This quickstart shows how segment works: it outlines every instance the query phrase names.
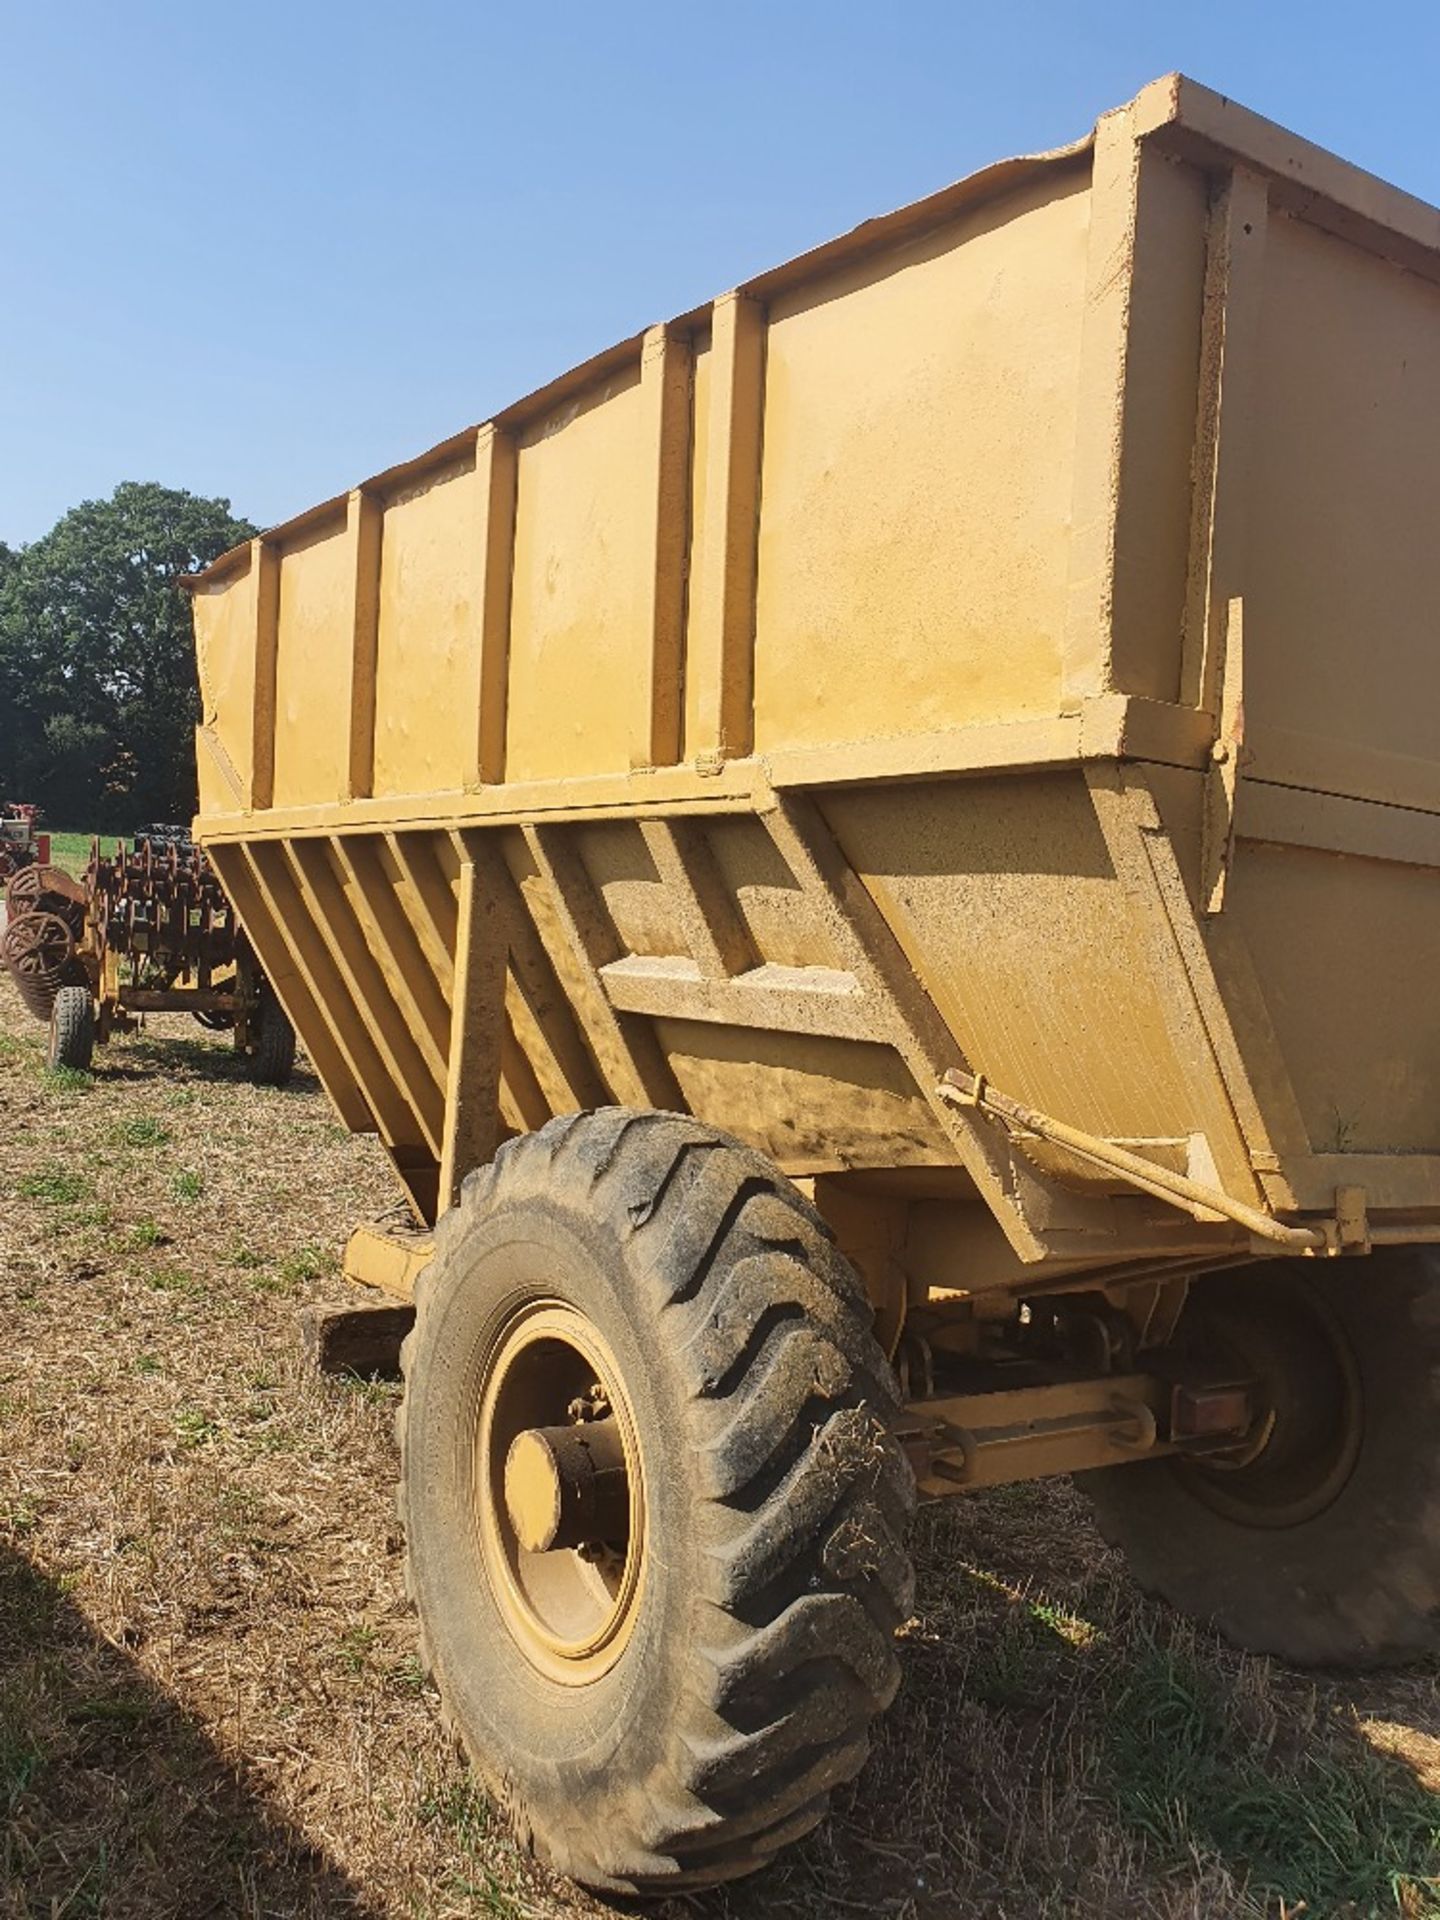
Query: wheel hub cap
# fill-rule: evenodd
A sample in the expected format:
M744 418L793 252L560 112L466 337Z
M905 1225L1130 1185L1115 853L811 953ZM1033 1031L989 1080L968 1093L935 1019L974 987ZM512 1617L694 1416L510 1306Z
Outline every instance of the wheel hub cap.
M529 1302L512 1314L495 1341L482 1387L476 1440L479 1533L485 1570L508 1628L532 1666L561 1683L584 1685L602 1676L620 1656L633 1629L644 1581L646 1518L644 1478L634 1414L611 1346L592 1321L570 1304L552 1299Z

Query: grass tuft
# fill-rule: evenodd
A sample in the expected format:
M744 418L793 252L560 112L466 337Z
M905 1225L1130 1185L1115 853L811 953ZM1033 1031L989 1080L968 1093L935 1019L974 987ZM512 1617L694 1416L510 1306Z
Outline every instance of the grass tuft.
M175 1419L175 1428L182 1446L195 1447L210 1445L220 1437L221 1427L210 1415L199 1409L181 1409Z
M133 1148L148 1148L162 1146L169 1143L171 1136L169 1129L154 1114L127 1115L110 1129L110 1137L116 1144Z
M37 1200L50 1205L73 1206L90 1196L94 1190L90 1179L77 1172L65 1170L45 1170L20 1177L16 1189L21 1198Z
M176 1293L198 1299L205 1297L207 1290L205 1283L190 1271L181 1268L152 1268L146 1275L147 1284L155 1291Z
M280 1266L281 1277L293 1286L313 1282L334 1272L339 1264L332 1252L315 1245L304 1245L283 1260Z
M1339 1751L1324 1731L1286 1751L1277 1727L1266 1733L1246 1732L1216 1678L1185 1653L1164 1645L1130 1654L1109 1698L1105 1742L1117 1807L1125 1820L1176 1865L1202 1851L1214 1852L1243 1871L1253 1890L1305 1906L1309 1913L1440 1912L1440 1801L1417 1784L1412 1774L1362 1744L1347 1743Z
M74 1095L86 1095L94 1091L95 1079L92 1073L83 1069L63 1065L55 1068L46 1067L43 1072L42 1083L47 1090L67 1096Z

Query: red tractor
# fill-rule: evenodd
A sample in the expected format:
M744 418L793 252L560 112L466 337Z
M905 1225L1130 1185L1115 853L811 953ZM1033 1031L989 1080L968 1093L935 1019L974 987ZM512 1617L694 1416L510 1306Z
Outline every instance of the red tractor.
M20 802L0 802L0 886L13 874L32 864L48 864L50 859L50 835L36 831L40 813L36 805Z

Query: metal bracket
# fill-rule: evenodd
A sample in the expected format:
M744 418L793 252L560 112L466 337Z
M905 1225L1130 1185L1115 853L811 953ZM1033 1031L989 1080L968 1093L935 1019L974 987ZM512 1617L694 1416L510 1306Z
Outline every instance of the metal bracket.
M943 1077L937 1090L945 1100L976 1109L999 1120L1008 1128L1017 1128L1054 1143L1081 1160L1109 1171L1128 1185L1194 1215L1208 1212L1243 1226L1256 1242L1294 1252L1322 1252L1330 1250L1330 1239L1323 1226L1289 1226L1220 1191L1173 1172L1115 1145L1019 1103L994 1090L982 1076L951 1068Z
M1372 1245L1365 1189L1357 1186L1341 1186L1335 1190L1335 1215L1340 1251L1347 1254L1369 1254Z

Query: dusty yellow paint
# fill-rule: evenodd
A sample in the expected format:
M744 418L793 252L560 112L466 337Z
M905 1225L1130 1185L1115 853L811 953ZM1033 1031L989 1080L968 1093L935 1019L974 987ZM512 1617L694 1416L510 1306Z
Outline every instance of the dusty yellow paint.
M1019 1289L1038 1264L1060 1276L1243 1251L1248 1207L1347 1238L1433 1236L1440 1222L1440 1051L1425 1020L1440 933L1440 728L1433 692L1440 553L1429 526L1440 485L1440 215L1186 80L1158 81L1072 149L997 166L616 347L501 415L222 559L195 583L201 685L201 834L346 1121L379 1132L425 1221L501 1134L595 1102L693 1109L819 1182L851 1224L871 1205L909 1288ZM936 1091L951 1069L1063 1123L1041 1142ZM1176 1181L1222 1200L1219 1210L1171 1205ZM1126 1183L1136 1155L1171 1181ZM1080 1134L1118 1151L1079 1163Z
M258 571L247 550L243 567L225 582L197 589L197 599L206 601L203 610L196 604L195 623L200 652L199 671L205 697L197 739L197 756L200 806L203 813L231 813L248 799L253 789L252 730L244 724L244 716L254 710ZM225 701L225 737L218 732L220 697Z
M350 674L353 640L353 562L342 519L333 531L326 525L281 552L275 707L275 796L278 801L301 804L349 796Z
M379 582L374 789L378 795L403 795L421 783L431 791L459 788L474 777L480 682L480 653L476 638L484 552L476 531L478 481L473 452L468 457L391 495L385 503Z
M988 206L922 240L803 287L772 304L768 330L755 652L755 740L757 751L1054 713L1059 700L1088 210L1087 178L1072 166L1012 197L999 220Z
M529 780L608 771L631 765L631 739L643 684L643 633L638 619L646 505L640 490L642 403L637 368L541 420L520 438L510 640L508 779Z

